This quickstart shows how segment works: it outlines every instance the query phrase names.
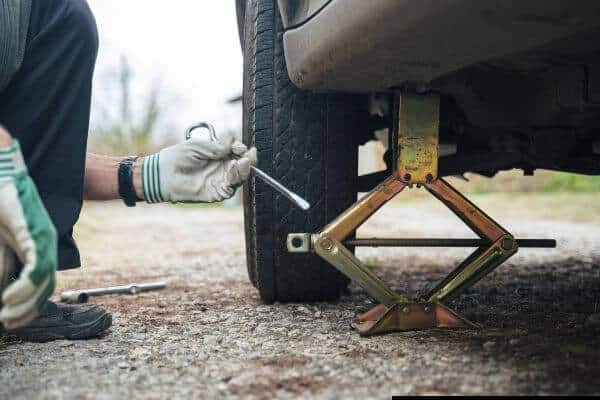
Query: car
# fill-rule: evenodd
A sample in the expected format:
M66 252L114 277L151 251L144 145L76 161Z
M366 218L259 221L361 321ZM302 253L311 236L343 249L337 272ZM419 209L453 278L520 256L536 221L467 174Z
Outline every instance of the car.
M451 176L472 172L491 177L501 170L519 168L529 175L538 168L587 174L600 174L600 2L595 0L343 0L235 0L244 59L243 108L243 135L245 142L256 146L259 152L259 167L314 204L309 213L298 209L260 180L252 179L244 188L244 204L248 274L264 302L335 300L348 286L348 279L314 254L289 253L285 244L289 232L315 232L356 201L357 193L369 191L393 170L394 151L386 152L387 171L358 176L358 146L374 138L374 131L393 133L394 102L398 92L439 94L439 176Z

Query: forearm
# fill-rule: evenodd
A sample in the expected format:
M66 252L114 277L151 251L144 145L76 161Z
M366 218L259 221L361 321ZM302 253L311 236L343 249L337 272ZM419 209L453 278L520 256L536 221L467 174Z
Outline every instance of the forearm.
M99 155L91 153L87 153L85 169L84 190L84 198L87 200L111 200L120 198L118 190L118 172L119 164L123 157L116 157ZM138 198L144 200L141 176L141 167L142 159L141 157L136 160L133 170L133 184Z

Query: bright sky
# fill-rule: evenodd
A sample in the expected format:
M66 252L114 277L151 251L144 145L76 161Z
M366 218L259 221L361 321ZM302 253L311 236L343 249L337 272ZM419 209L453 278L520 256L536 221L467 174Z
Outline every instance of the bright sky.
M238 128L241 124L239 113L225 106L226 100L240 93L242 85L242 59L237 30L234 0L173 0L167 1L145 0L88 0L96 18L100 35L100 47L94 88L102 85L108 71L118 67L121 55L126 55L135 75L133 92L139 97L148 91L158 79L167 96L176 100L169 109L169 117L177 126L177 130L182 130L193 121L208 120L214 123L217 129ZM96 96L102 96L102 90L96 90Z

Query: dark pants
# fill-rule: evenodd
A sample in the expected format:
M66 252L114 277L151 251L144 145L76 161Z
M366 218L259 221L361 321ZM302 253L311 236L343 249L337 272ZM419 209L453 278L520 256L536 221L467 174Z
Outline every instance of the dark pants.
M0 121L14 137L19 139L29 172L56 227L59 237L59 270L80 267L80 256L72 235L73 226L78 219L83 199L83 185L90 110L92 77L96 59L98 44L97 30L94 18L85 0L33 0L31 18L23 64L6 89L0 92Z

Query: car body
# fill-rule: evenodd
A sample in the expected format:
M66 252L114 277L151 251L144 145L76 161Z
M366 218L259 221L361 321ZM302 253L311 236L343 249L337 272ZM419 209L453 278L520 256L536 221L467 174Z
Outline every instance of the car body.
M523 1L497 0L308 0L300 1L278 0L285 30L284 43L286 60L290 77L295 84L303 89L360 92L375 92L399 87L408 83L426 84L465 67L478 63L504 59L528 52L530 56L551 44L570 39L569 47L584 49L593 43L574 36L600 30L600 3L596 1L532 0Z

